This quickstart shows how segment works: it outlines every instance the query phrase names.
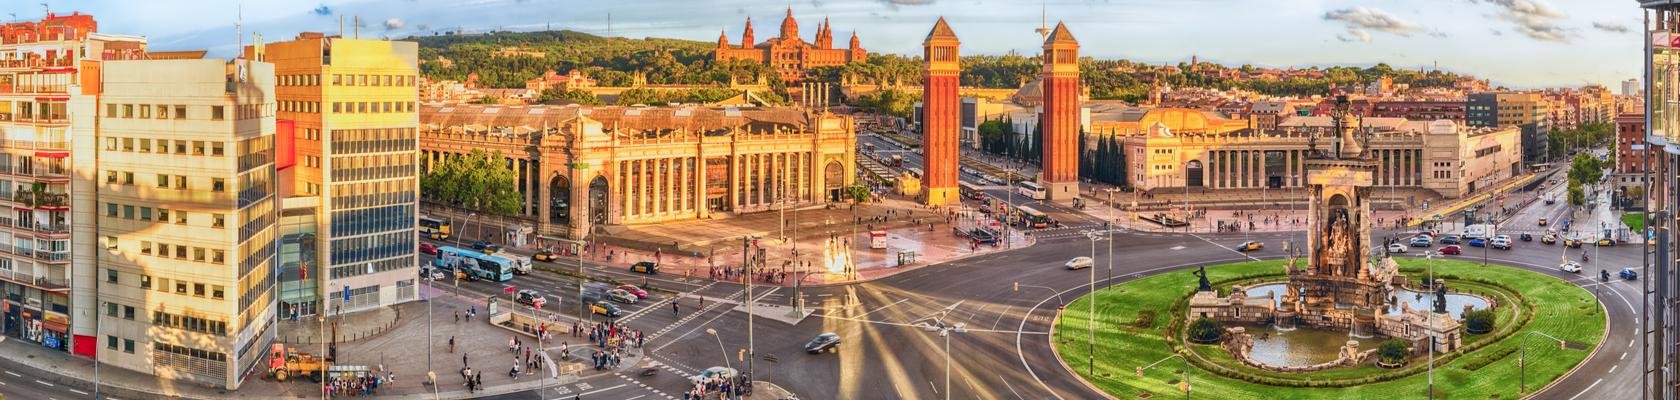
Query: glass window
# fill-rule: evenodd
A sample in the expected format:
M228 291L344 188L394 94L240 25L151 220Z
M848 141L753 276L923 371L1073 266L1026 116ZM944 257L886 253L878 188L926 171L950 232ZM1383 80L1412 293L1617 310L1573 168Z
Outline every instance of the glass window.
M169 175L165 174L157 174L157 188L169 188Z
M133 109L133 105L129 104L125 104L121 107L123 108L122 118L133 118L134 111Z
M111 137L107 137L105 143L105 151L115 151L117 147L117 138Z
M130 205L122 205L122 218L130 220L134 219L135 211L134 206ZM112 238L114 242L114 237L112 237Z
M117 104L107 104L106 112L104 116L108 118L113 118L118 117Z
M187 189L187 181L185 176L176 175L175 178L175 189Z
M193 155L205 155L205 141L192 141L193 149Z
M183 105L175 105L174 108L175 119L186 119L186 107Z
M214 156L224 156L224 144L221 142L211 142L211 154Z
M225 117L225 106L211 106L211 120L223 120Z
M177 281L175 285L175 294L187 294L187 283L185 282Z
M219 285L214 285L211 290L212 298L217 299L223 299L225 295L225 291L223 286Z
M109 349L116 350L118 341L117 337L108 335L107 338L107 346ZM114 304L112 304L112 311L109 316L115 317Z
M147 119L152 118L152 110L149 106L145 105L139 105L140 118Z
M222 178L212 178L212 190L215 192L221 192L225 190L225 180Z
M123 183L126 185L130 185L134 184L134 172L123 172Z
M107 171L107 178L106 183L109 183L113 184L117 182L117 171Z
M152 286L152 278L148 275L140 275L140 287L144 289L150 289ZM151 242L145 242L144 247L145 245L144 252L146 254L151 254Z
M135 344L134 340L130 339L124 339L123 342L124 352L130 354L134 353Z
M107 302L107 316L111 317L115 317L117 314L118 304L111 302Z
M107 203L107 217L116 217L118 214L118 205L114 203Z
M113 269L107 269L107 283L118 283L118 272Z
M206 295L206 285L202 283L194 283L193 286L194 291L193 295L198 297L202 297Z
M141 254L145 255L149 255L153 253L153 248L152 250L153 243L149 241L141 241ZM142 287L149 287L149 277L142 275Z

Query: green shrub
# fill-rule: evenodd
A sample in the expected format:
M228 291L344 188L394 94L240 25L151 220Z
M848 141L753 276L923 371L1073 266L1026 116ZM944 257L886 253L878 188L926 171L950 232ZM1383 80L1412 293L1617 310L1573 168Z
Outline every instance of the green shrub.
M1496 316L1491 310L1483 309L1481 310L1475 310L1464 314L1465 327L1468 332L1474 334L1485 334L1491 332L1495 326Z
M1406 341L1399 339L1391 339L1380 344L1377 353L1379 358L1384 364L1395 365L1402 363L1409 357L1409 346Z
M1157 315L1155 311L1151 310L1141 310L1134 319L1132 325L1137 328L1142 329L1148 329L1153 327Z
M1205 317L1196 319L1189 327L1188 333L1192 341L1199 343L1215 343L1219 341L1223 332L1223 328L1220 323L1214 320Z

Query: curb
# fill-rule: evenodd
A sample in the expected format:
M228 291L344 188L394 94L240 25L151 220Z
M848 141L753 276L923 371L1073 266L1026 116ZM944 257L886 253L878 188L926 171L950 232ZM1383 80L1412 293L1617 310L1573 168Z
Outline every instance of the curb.
M1118 400L1118 398L1102 390L1079 374L1067 363L1060 353L1055 343L1055 329L1059 324L1065 309L1057 310L1056 316L1051 322L1051 334L1047 335L1047 341L1058 363L1063 369L1066 372L1092 391L1101 394L1104 398L1112 400Z

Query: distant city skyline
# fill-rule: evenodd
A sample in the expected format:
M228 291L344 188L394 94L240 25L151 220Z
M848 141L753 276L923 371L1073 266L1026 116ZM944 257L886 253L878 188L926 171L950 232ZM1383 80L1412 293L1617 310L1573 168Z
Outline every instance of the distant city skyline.
M752 16L760 40L773 36L788 6L792 7L805 39L810 41L817 23L827 16L840 39L857 31L864 47L873 52L913 55L936 18L944 15L963 42L963 54L1036 54L1042 14L1051 25L1064 20L1089 56L1175 64L1192 58L1233 66L1293 67L1387 64L1404 70L1439 65L1442 70L1471 74L1514 89L1599 84L1614 88L1622 81L1640 76L1640 14L1636 5L1554 0L1299 0L1275 2L1256 0L1067 0L1046 2L994 0L889 0L719 1L643 0L628 2L561 0L331 0L316 2L227 2L203 0L163 0L144 2L92 2L49 0L44 3L55 12L81 11L96 15L102 32L147 36L156 50L207 49L215 56L232 56L239 40L249 43L253 33L262 33L269 42L289 39L303 31L338 32L341 16L346 34L351 35L359 16L362 38L398 38L460 29L465 31L566 29L631 38L662 37L712 42L720 30L738 42L746 17ZM37 19L44 11L38 2L0 6L0 10L23 20Z

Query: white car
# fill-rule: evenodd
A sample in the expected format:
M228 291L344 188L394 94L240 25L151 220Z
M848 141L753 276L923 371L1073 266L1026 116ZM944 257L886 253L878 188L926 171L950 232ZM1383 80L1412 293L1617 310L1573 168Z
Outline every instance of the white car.
M1070 270L1074 270L1087 268L1091 268L1093 265L1093 258L1081 256L1069 260L1065 263L1065 267Z
M1573 261L1566 261L1560 265L1560 269L1564 272L1577 273L1581 273L1583 269L1581 265L1577 262Z
M1387 246L1388 252L1395 253L1405 253L1408 249L1408 245L1398 243L1394 243Z
M733 379L738 373L736 369L719 366L715 366L706 369L697 374L690 377L691 382L697 385L705 384L708 381L714 379Z

